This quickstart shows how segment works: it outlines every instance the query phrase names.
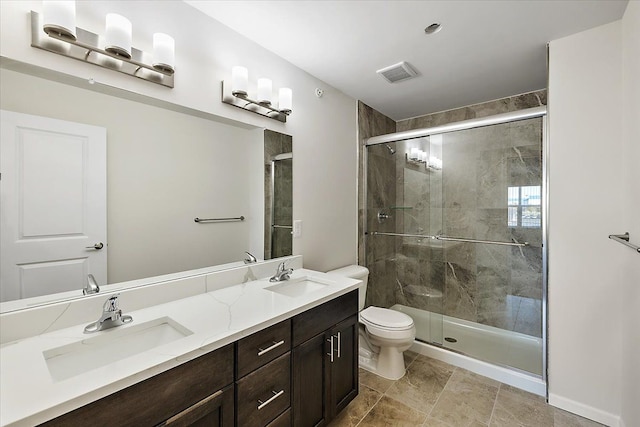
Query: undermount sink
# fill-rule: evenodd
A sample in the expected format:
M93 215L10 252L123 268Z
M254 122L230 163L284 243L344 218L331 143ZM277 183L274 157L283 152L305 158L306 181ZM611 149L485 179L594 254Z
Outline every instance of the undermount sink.
M44 351L43 355L50 373L54 381L61 381L92 370L180 339L194 333L167 316L128 327L111 329L98 336Z
M330 282L325 282L314 278L302 277L304 278L291 279L265 288L266 290L290 297L297 297L328 288L326 287L332 284Z

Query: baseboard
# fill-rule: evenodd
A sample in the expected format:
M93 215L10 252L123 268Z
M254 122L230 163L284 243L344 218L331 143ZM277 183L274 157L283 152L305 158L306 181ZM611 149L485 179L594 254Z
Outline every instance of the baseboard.
M620 416L572 400L549 392L549 397L548 401L550 405L562 409L580 416L600 423L610 427L625 427L625 423Z

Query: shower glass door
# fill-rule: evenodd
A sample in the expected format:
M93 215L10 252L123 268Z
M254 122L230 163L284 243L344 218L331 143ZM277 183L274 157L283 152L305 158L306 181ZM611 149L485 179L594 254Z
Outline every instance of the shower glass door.
M542 376L544 276L543 271L543 217L542 118L538 117L366 147L366 262L370 272L367 304L387 307L407 313L415 320L417 340L451 349L491 363L507 366Z
M447 133L442 135L442 235L462 239L446 242L444 254L445 290L443 307L445 316L444 346L480 359L542 375L542 311L543 289L542 248L542 118L535 118Z
M429 167L429 158L434 162L436 157L441 156L441 145L434 144L426 137L367 147L367 230L366 249L367 265L370 270L367 303L390 308L406 313L414 319L417 340L439 344L443 344L443 314L444 270L442 266L443 252L443 243L431 238L442 228L442 216L441 201L442 187L441 170L434 167Z

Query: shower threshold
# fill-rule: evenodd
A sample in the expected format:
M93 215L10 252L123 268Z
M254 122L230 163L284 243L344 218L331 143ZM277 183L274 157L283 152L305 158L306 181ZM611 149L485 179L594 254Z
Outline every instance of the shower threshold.
M542 340L536 337L464 320L402 305L396 304L390 308L405 313L412 317L416 326L416 339L428 343L435 343L451 350L495 364L512 367L536 375L542 376Z

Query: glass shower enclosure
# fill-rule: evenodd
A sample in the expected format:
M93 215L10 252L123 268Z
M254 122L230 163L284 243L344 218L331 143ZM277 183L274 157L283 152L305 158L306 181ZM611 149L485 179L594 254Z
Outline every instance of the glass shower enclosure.
M498 365L505 366L543 377L544 357L546 281L544 200L546 179L544 173L543 114L533 113L528 116L487 121L468 128L452 126L399 134L400 140L389 138L370 138L365 149L365 249L366 265L370 271L367 304L390 308L409 314L415 321L418 340L452 350Z

